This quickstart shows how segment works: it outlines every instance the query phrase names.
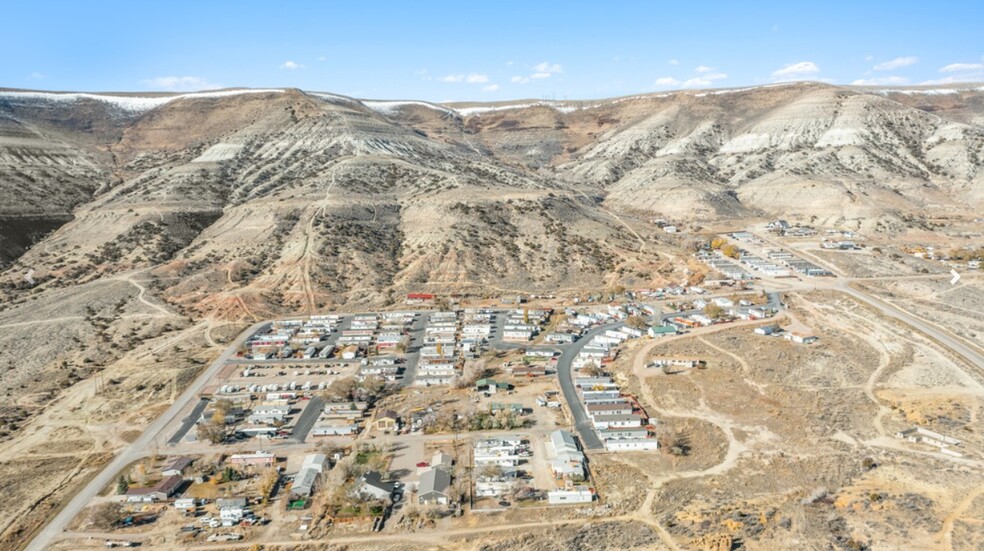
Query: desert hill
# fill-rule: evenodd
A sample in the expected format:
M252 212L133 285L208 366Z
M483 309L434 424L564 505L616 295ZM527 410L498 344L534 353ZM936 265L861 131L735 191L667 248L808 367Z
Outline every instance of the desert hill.
M417 101L372 101L293 89L235 90L172 95L74 94L9 90L0 92L0 190L8 199L0 210L6 290L16 296L25 270L34 270L40 291L136 270L149 270L161 279L160 295L192 316L254 317L250 303L265 311L393 301L403 291L421 288L532 290L603 286L630 272L644 272L630 283L655 279L638 268L658 258L659 244L647 247L646 220L660 216L702 225L776 216L887 229L910 217L968 215L984 205L982 88L879 90L806 83L741 89L653 94L589 102L523 102L441 105Z
M22 430L34 423L52 430L82 415L123 441L122 426L138 428L246 322L286 314L400 305L404 293L419 291L495 296L523 293L594 293L619 286L657 286L687 278L689 248L702 232L778 217L890 234L933 220L974 218L984 208L984 86L884 90L802 83L741 89L663 93L593 101L523 101L489 104L437 104L419 101L375 101L293 89L227 90L185 94L67 93L0 89L0 195L0 345L0 454L14 458L32 452ZM11 541L68 486L51 477L51 486L31 494L0 529L0 543ZM0 462L6 485L37 466L31 458ZM652 225L654 218L668 218L686 231L671 236ZM99 463L99 450L119 444L115 441L93 445L90 460ZM73 470L76 457L67 455L53 470Z

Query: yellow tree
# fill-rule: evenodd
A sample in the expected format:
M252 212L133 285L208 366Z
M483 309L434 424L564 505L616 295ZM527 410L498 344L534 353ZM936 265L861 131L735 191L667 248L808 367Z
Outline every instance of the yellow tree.
M277 470L271 467L265 470L262 475L260 481L259 488L262 498L263 505L265 505L279 477Z
M142 461L136 465L135 469L136 473L136 477L140 485L145 485L147 480L147 468L145 462Z
M709 317L713 319L719 318L723 313L723 308L715 304L712 303L707 305L704 309L704 313Z

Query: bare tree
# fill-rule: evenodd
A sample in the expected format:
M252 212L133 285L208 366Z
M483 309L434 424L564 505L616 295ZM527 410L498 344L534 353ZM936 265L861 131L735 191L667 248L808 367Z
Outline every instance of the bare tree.
M647 324L644 317L635 315L637 316L629 316L626 321L626 325L632 328L641 330L646 328Z
M493 479L501 477L503 473L502 467L496 464L490 463L481 466L476 474L480 478Z
M350 376L336 380L322 393L325 400L331 402L340 401L344 401L352 399L353 390L356 388L357 383L354 378Z
M123 509L120 503L112 502L105 502L92 507L89 514L89 522L95 528L103 530L107 530L113 528L123 517Z
M226 437L224 422L221 426L211 421L209 422L198 422L196 429L196 434L199 440L206 441L216 444L223 442Z

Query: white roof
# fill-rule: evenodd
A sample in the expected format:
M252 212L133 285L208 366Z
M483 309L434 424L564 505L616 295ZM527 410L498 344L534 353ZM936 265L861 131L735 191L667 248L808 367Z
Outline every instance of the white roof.
M449 455L439 451L432 456L431 465L435 467L451 467L453 460Z
M326 455L322 454L311 454L304 457L301 469L302 470L309 468L315 468L319 473L323 471L327 461Z
M299 495L311 495L316 480L321 471L317 467L311 466L306 466L296 475L291 489L291 493Z
M553 462L569 463L574 462L579 463L583 463L584 459L584 454L579 450L576 442L572 434L566 431L560 430L556 430L551 433L550 438L556 460Z

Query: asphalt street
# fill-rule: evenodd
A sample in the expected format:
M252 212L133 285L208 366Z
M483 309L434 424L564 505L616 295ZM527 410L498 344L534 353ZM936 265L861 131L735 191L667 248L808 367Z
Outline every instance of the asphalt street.
M29 551L40 551L48 547L78 513L129 464L147 455L151 445L185 410L189 411L167 442L176 443L187 434L205 406L198 394L232 357L249 336L270 326L271 321L257 322L238 336L219 356L179 397L171 407L150 424L138 439L123 448L115 458L86 484L49 522L35 537L25 549ZM590 422L574 388L571 368L573 360L584 346L596 335L621 326L622 322L603 325L592 329L575 343L562 347L549 347L563 350L556 366L561 388L570 407L583 447L590 449L602 449L603 445ZM928 327L907 315L883 304L884 303L867 301L889 314L915 326L943 342L957 352L980 365L980 355L943 334ZM427 313L422 311L413 322L403 385L411 384L415 377L419 351L422 345ZM316 421L321 408L312 402L298 420L290 438L302 443ZM496 310L496 326L491 342L500 345L505 310ZM770 307L779 308L778 294L774 293L770 295ZM661 315L661 319L687 314L695 311ZM349 327L352 319L347 317L341 327ZM336 333L329 338L329 342L338 341ZM853 295L860 292L844 291Z
M187 417L184 418L180 427L168 441L168 445L175 445L179 443L195 425L208 404L209 400L203 397Z
M48 523L34 538L25 551L41 551L47 548L57 535L61 533L81 510L128 465L146 455L152 444L162 431L198 398L199 393L233 355L249 336L270 326L272 322L264 321L255 324L240 334L219 356L179 397L172 406L150 424L136 440L123 448L112 461L90 480Z
M621 327L623 322L602 325L590 330L577 341L565 347L557 363L557 374L561 389L572 414L574 425L580 436L583 449L604 449L604 445L595 430L577 393L574 383L572 369L572 363L578 354L590 341L594 336L604 333L604 331Z
M307 405L297 420L289 437L290 439L299 443L303 443L319 418L324 405L324 400L316 395L309 400Z

